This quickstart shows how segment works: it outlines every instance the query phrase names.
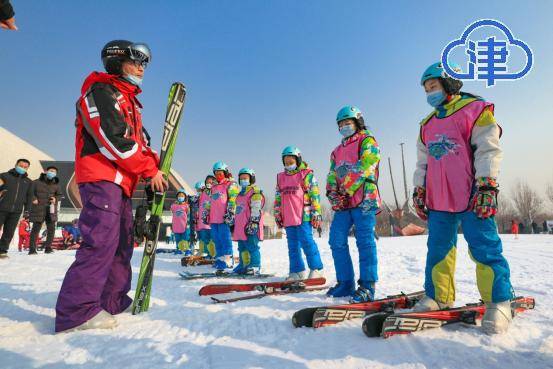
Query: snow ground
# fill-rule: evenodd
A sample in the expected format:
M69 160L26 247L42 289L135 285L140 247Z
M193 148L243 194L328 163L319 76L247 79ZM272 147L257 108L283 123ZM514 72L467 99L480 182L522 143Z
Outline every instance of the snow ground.
M67 368L79 365L84 368L272 368L286 369L305 368L502 368L553 368L553 277L553 237L546 235L522 235L518 241L507 235L504 239L504 249L512 270L512 281L518 295L528 295L536 298L536 309L517 316L508 334L500 336L485 336L476 327L456 326L388 339L368 338L362 333L360 320L320 329L294 328L291 323L292 312L305 307L337 303L320 292L271 297L225 305L213 305L207 297L199 297L197 291L207 280L186 281L179 279L178 272L182 270L179 257L168 254L158 254L153 288L152 305L149 312L136 316L125 313L118 316L119 327L109 331L99 330L53 335L56 296L66 270L73 259L74 251L60 251L53 254L30 257L11 248L9 259L0 261L0 368ZM426 236L409 238L383 238L378 242L381 280L377 287L377 296L420 290L423 282ZM473 263L469 260L465 241L460 237L457 261L457 305L478 300ZM280 239L262 243L262 259L266 271L284 278L288 267L286 243ZM326 239L316 239L320 247L330 284L335 281L330 250ZM134 287L142 253L137 250L132 261ZM190 269L208 270L208 266ZM356 261L357 254L353 246L352 252Z

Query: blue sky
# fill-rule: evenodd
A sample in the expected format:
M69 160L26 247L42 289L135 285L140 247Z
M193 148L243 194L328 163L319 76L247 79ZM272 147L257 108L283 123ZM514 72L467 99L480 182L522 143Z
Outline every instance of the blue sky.
M286 145L297 145L314 169L321 185L325 184L329 155L340 139L335 122L336 111L345 104L358 105L382 147L381 187L385 199L391 201L387 157L392 157L397 188L402 192L399 142L405 142L409 186L415 162L415 147L419 121L430 112L419 82L422 71L439 57L444 45L459 36L470 23L481 18L495 18L507 24L516 36L529 44L534 51L535 65L530 74L522 81L498 83L497 87L486 89L483 82L466 82L464 90L481 95L496 104L496 117L503 127L505 156L500 182L507 191L517 178L525 178L541 192L548 181L553 181L553 144L552 66L553 53L550 17L553 12L553 2L476 1L448 2L291 1L57 1L29 1L13 0L19 32L0 32L0 125L31 142L57 159L72 160L74 153L74 107L84 77L92 70L101 70L100 50L107 41L119 38L148 42L153 52L153 60L147 71L141 96L144 122L152 135L154 146L159 146L168 89L173 81L183 81L189 90L174 165L191 185L208 174L214 161L225 160L236 174L240 167L248 166L256 169L259 184L272 196L276 175L281 168L280 152Z

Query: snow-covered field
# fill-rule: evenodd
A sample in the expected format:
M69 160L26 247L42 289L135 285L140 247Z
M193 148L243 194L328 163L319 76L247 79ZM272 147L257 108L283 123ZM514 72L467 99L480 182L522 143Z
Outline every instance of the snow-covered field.
M136 316L126 313L118 316L119 326L111 331L98 330L54 335L55 300L65 272L73 259L74 251L60 251L50 255L27 256L11 249L9 259L0 261L0 368L61 368L79 365L86 368L242 368L438 368L553 368L553 236L535 235L513 240L511 236L504 237L504 249L512 270L512 280L517 294L535 296L537 303L536 309L517 316L508 334L500 336L486 336L473 326L460 326L424 332L415 335L393 337L388 340L367 338L361 330L361 321L351 321L340 325L318 329L295 329L291 323L292 313L300 308L336 302L324 296L324 292L271 297L225 305L213 305L208 298L198 296L197 291L206 281L186 281L179 279L178 272L182 270L178 256L158 254L150 312ZM423 282L426 237L383 238L378 242L381 280L377 287L377 295L420 290ZM473 263L468 258L466 245L461 236L457 261L458 305L478 300ZM265 270L284 278L288 267L286 244L281 239L263 242L262 257ZM320 247L330 284L335 280L329 247L326 239L316 239ZM142 253L138 250L133 258L134 286ZM207 270L207 266L190 269ZM352 246L354 257L358 254Z

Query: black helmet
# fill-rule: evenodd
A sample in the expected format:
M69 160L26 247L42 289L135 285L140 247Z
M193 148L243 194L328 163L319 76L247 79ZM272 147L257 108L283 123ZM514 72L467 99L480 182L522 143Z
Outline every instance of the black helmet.
M148 46L144 43L135 43L125 40L115 40L107 43L102 49L101 54L102 62L108 74L121 74L121 70L122 62L130 60L140 62L144 69L151 60L151 52Z

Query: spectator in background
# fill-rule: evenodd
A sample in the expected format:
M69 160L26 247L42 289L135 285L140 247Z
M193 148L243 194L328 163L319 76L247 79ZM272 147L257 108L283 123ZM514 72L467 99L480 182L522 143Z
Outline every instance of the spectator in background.
M19 228L18 235L19 233L18 250L20 252L29 248L30 230L30 224L28 220L28 215L25 215L23 219L19 222Z
M519 226L515 220L512 220L511 223L511 234L513 234L515 239L518 239L519 230Z
M7 172L0 174L0 226L3 230L0 240L0 258L7 257L8 248L17 227L21 214L23 210L27 211L32 202L32 182L28 177L27 171L31 163L26 159L23 158L16 161L15 167Z
M53 253L51 246L54 237L55 227L57 220L57 213L58 203L61 198L61 192L57 175L58 169L53 166L49 166L44 173L40 175L39 179L33 181L33 187L32 192L33 200L30 215L30 221L33 222L30 240L29 255L37 254L36 248L37 240L39 234L43 223L46 222L47 230L47 237L44 246L44 253Z
M542 225L543 227L543 232L547 234L549 233L547 222L548 221L544 220Z
M519 225L519 232L520 234L524 234L525 232L525 227L523 222L520 222Z
M170 245L172 240L172 236L173 232L172 231L172 227L170 226L166 226L165 230L166 234L166 242L169 246Z
M17 26L16 26L14 17L15 13L12 6L8 0L0 0L0 28L11 30L18 30Z
M534 220L531 224L532 229L532 233L535 234L539 234L539 229L538 225Z

